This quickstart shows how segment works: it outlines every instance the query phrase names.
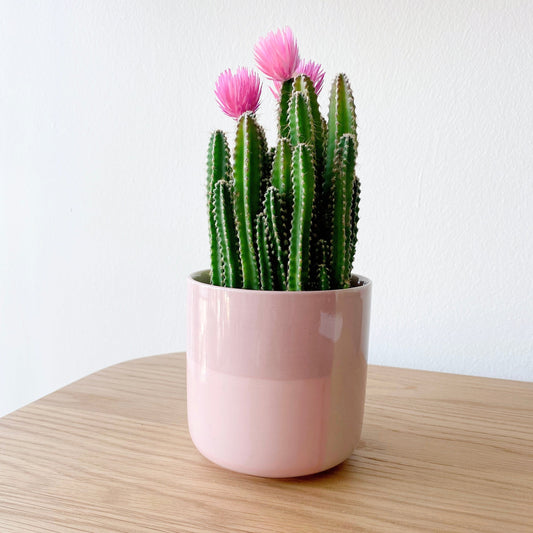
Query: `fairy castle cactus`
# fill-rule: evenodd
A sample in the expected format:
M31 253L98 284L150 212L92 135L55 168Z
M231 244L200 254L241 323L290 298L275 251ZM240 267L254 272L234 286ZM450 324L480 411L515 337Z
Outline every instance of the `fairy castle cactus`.
M332 84L327 120L321 115L317 98L323 84L324 72L316 62L300 60L297 44L289 27L271 33L257 43L254 52L258 67L273 84L272 92L278 101L278 139L275 146L269 149L265 133L255 115L260 103L261 83L257 74L241 67L234 74L228 69L219 76L215 89L216 98L223 112L237 121L233 161L225 134L219 129L212 134L209 144L207 166L208 174L207 187L211 257L211 282L216 285L249 289L301 291L346 288L350 286L352 264L356 248L360 187L356 174L357 142L355 106L347 77L338 73Z

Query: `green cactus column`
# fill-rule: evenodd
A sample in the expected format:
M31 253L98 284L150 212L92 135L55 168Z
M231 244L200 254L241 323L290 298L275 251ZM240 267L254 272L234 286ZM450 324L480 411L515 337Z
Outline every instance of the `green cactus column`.
M216 229L214 212L213 193L216 183L221 180L229 181L231 178L231 170L230 153L229 148L225 134L221 131L217 129L211 136L208 149L207 164L207 191L209 222L210 256L211 260L211 283L215 285L223 285L222 254L220 243L216 237Z
M317 249L316 253L317 259L317 267L318 275L317 285L320 290L327 290L331 288L330 275L329 270L331 251L331 245L326 243L325 239L320 239L317 244Z
M266 192L264 203L264 213L271 251L270 255L274 282L273 285L276 290L286 290L287 250L284 244L285 240L280 227L280 223L282 219L282 215L280 195L277 189L272 185Z
M317 96L312 80L307 75L298 75L293 82L293 92L301 92L306 99L308 107L313 123L313 133L315 148L315 162L317 174L317 180L322 171L325 152L323 119L320 113Z
M349 277L355 248L354 239L357 233L357 220L352 214L355 208L354 202L358 203L358 192L354 200L355 188L355 162L358 149L356 116L352 93L347 77L343 74L338 74L335 79L331 90L328 120L328 133L323 188L327 226L327 234L331 235L332 249L330 276L331 282L331 288L341 288L349 286Z
M333 215L332 246L332 261L331 282L332 288L344 288L349 287L349 276L352 259L351 252L351 243L352 221L351 213L355 176L355 137L351 134L344 134L340 139L336 153L333 174Z
M294 80L290 79L283 82L280 90L280 94L278 114L278 134L280 139L289 137L289 133L288 112L289 102L292 92L292 84Z
M239 244L236 232L233 209L232 190L230 183L224 180L220 180L214 185L212 202L213 204L217 245L221 252L221 260L223 275L224 286L231 287L240 288L242 284L241 267L239 255Z
M261 204L261 188L263 151L264 146L260 137L261 133L254 117L251 113L245 113L240 118L238 124L235 144L233 173L234 183L234 207L237 232L239 237L243 283L243 288L252 289L259 289L259 272L255 248L256 218Z
M360 191L360 182L356 175L354 178L354 185L352 195L351 217L350 226L350 239L349 256L347 259L348 279L351 275L352 262L355 256L358 232L359 211Z
M304 75L295 77L293 84L293 92L290 100L288 113L290 130L290 139L292 144L304 143L308 145L312 153L315 172L315 185L312 226L310 231L311 235L309 267L309 289L317 289L321 288L319 265L322 260L318 251L318 241L327 236L327 222L324 211L323 206L327 204L323 199L324 134L322 120L319 109L313 83L310 78Z
M325 187L327 191L330 189L336 149L342 135L348 133L354 135L355 139L355 148L357 153L357 128L354 102L350 86L347 78L345 74L338 74L335 79L331 90L328 120L328 134L325 173Z
M283 249L288 251L291 219L292 203L291 162L292 164L292 147L288 139L280 139L276 147L275 152L272 169L272 186L275 187L279 194L280 204L280 212L278 222L278 227L280 234ZM285 261L284 268L286 272L287 266Z
M270 291L274 289L271 260L270 259L270 248L266 217L261 212L257 217L257 227L256 231L257 239L257 245L259 264L260 279L261 289Z
M291 193L291 173L292 151L292 147L288 139L280 139L275 149L272 167L272 176L271 183L279 192L281 199L288 200Z
M310 233L312 220L315 183L314 163L310 148L304 144L299 144L294 150L292 162L292 177L294 192L294 203L289 255L288 290L296 291L305 290L308 286L309 280Z
M291 143L294 147L301 143L306 143L311 150L314 161L315 155L315 130L309 102L303 92L297 91L292 94L289 104L289 111L288 109L290 139Z

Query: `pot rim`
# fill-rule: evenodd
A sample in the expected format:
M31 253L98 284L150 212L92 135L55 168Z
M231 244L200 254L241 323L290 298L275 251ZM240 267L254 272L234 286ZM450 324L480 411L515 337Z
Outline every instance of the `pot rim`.
M363 283L361 285L338 289L318 290L294 291L278 291L280 290L273 291L250 289L227 287L215 285L197 278L208 275L210 273L210 269L204 269L193 272L187 276L190 283L205 285L214 290L221 290L227 292L231 292L248 293L270 295L291 295L289 296L316 294L332 294L347 291L358 291L367 290L372 287L372 282L368 277L353 273L351 275L351 281L355 278Z

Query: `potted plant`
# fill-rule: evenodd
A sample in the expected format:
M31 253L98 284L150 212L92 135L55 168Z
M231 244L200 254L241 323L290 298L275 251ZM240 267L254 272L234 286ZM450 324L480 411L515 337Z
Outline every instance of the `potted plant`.
M245 68L221 73L214 92L223 111L236 120L236 136L232 159L225 133L216 130L210 138L207 163L208 179L207 190L212 269L193 273L188 280L187 396L189 432L198 450L211 461L232 470L266 477L288 477L316 473L338 464L350 456L360 437L365 396L371 285L368 279L351 273L357 238L360 187L355 171L357 144L355 107L347 77L341 73L334 78L327 121L321 116L317 100L325 76L320 64L300 60L297 44L289 27L266 35L254 48L258 67L273 83L272 93L279 99L277 146L268 148L265 133L256 118L262 84L257 74Z

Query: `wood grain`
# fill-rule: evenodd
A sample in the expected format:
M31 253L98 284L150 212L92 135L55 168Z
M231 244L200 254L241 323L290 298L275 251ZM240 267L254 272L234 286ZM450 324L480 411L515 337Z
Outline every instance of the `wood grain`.
M89 532L212 532L227 531L288 532L367 531L377 532L456 531L533 532L533 384L370 366L363 440L350 459L328 472L303 478L274 481L228 472L208 462L196 451L189 438L186 424L185 359L181 353L134 360L100 371L0 419L0 533L84 531Z

